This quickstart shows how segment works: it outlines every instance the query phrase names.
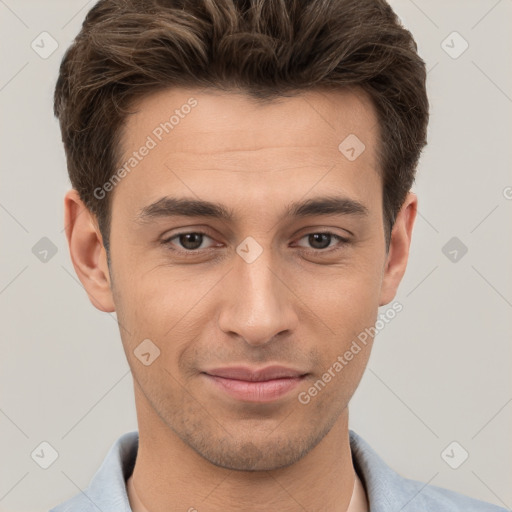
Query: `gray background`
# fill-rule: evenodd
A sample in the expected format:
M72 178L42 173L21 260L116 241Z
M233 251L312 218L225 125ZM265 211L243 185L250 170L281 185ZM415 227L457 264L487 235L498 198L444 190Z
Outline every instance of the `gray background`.
M512 234L511 115L512 111L511 0L429 1L396 0L391 3L413 34L429 69L428 84L431 106L428 149L423 154L414 191L419 195L419 216L416 223L409 266L396 299L403 304L403 311L378 335L366 374L352 401L350 427L364 437L392 468L404 475L512 508L512 389L511 382ZM0 360L0 511L43 511L84 489L113 442L125 431L136 429L132 384L114 316L94 310L73 271L63 230L63 196L69 186L57 123L52 114L52 94L60 61L92 3L81 0L0 0L2 65L0 70L1 146L0 218L2 230L0 294L2 348ZM58 459L45 471L30 456L44 440L58 451ZM32 251L43 236L51 240L58 252L43 262ZM56 52L44 59L31 48L32 40L44 51L51 49L50 39L40 40L45 30L59 43ZM470 457L455 470L440 456L453 440L460 444L447 450L453 466L466 450ZM470 46L456 59L465 42L451 32L457 31ZM443 247L456 236L455 246Z

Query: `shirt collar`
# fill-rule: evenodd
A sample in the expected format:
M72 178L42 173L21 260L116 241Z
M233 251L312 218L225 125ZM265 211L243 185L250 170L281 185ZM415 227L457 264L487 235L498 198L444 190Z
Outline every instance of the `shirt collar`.
M91 510L115 510L121 512L132 512L129 503L126 486L126 481L133 471L138 448L139 435L137 431L132 431L124 434L111 446L102 464L93 477L85 492L66 502L63 508L58 507L49 512L65 512L73 510L78 504L84 511L86 503L92 506ZM417 486L408 484L413 482L404 478L390 468L377 454L366 441L353 431L349 429L349 435L353 464L365 488L370 510L374 512L395 512L402 509L419 494Z

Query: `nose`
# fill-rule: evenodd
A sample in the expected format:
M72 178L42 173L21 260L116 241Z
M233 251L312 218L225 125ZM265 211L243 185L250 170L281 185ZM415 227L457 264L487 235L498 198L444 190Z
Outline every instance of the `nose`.
M272 264L270 256L270 250L265 250L254 262L248 263L241 258L235 260L234 268L225 277L223 290L225 294L218 320L220 329L231 336L236 335L244 339L247 344L254 346L262 346L268 343L279 334L289 333L294 331L298 323L298 317L293 304L293 294L285 276L278 266Z

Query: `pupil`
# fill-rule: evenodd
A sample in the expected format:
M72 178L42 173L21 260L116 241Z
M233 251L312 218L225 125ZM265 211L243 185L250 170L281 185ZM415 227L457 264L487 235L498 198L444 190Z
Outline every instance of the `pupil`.
M188 234L180 235L180 242L184 248L192 250L197 249L201 246L202 240L202 235L198 233L192 233Z
M312 247L319 249L325 248L329 246L331 237L331 235L324 233L315 233L317 234L313 234L309 235L309 241ZM324 242L327 241L327 243L322 243L322 236ZM319 246L318 242L320 242Z

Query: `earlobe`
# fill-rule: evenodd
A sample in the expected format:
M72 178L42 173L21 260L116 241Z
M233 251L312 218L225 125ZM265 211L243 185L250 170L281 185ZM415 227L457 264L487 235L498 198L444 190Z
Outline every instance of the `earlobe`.
M409 192L396 218L392 231L390 245L383 272L383 276L379 306L385 305L391 302L395 296L406 269L408 258L414 223L416 217L418 200L416 194Z
M84 205L75 189L71 189L66 193L64 201L65 227L70 255L75 271L86 291L92 304L98 309L105 312L113 312L115 309L111 287L110 277L105 250L101 234L97 226L94 215Z

